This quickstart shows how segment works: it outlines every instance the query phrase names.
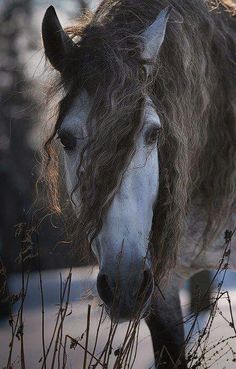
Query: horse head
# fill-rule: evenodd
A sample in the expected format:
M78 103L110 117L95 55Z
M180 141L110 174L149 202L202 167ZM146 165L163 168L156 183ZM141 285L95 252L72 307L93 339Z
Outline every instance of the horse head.
M114 110L111 114L115 115L116 109L120 109L120 116L129 117L129 112L122 112L122 103L113 97L116 93L114 86L110 92L110 101L109 106L103 106L103 113L97 118L94 106L94 93L84 84L78 90L62 117L58 126L57 132L63 151L66 181L68 193L72 200L75 211L86 227L86 210L83 214L84 202L88 201L92 215L93 209L100 208L96 215L99 219L99 225L94 233L87 233L93 251L97 258L99 265L99 273L97 279L97 287L99 295L104 302L108 312L115 320L122 320L131 319L138 315L143 316L148 309L153 291L154 286L151 257L149 247L152 228L154 208L158 198L159 176L158 143L161 130L161 123L151 96L143 94L133 116L137 121L132 123L136 127L132 132L130 128L132 121L125 124L120 120L118 125L111 130L98 123L107 114L106 109ZM42 29L43 41L46 55L53 67L60 72L62 76L66 73L65 63L68 58L73 62L73 56L80 48L67 33L63 30L53 7L49 7L44 17ZM148 26L138 36L142 43L142 59L151 61L145 65L145 72L147 80L151 80L152 74L152 63L156 58L164 39L169 12L168 7L160 13L152 24ZM105 191L106 186L110 187L102 201L100 193ZM129 155L122 155L125 150L129 151ZM83 35L79 43L83 44ZM67 83L65 90L70 90ZM119 168L123 159L124 165ZM129 99L129 95L122 98ZM109 158L109 149L112 154Z

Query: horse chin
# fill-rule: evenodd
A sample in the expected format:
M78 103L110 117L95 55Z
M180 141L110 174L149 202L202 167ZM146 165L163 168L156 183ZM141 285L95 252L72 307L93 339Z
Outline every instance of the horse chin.
M133 321L139 321L142 319L144 319L149 315L150 311L150 301L148 301L143 308L140 314L123 311L121 312L115 309L112 309L108 307L105 305L105 310L107 314L113 323L118 324Z

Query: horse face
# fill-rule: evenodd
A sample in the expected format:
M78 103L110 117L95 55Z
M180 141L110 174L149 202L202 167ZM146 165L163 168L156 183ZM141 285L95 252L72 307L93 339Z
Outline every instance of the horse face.
M135 153L126 170L120 185L103 220L103 225L98 235L92 243L92 248L98 259L100 270L97 282L98 292L105 303L109 312L120 319L127 319L133 317L140 309L140 313L147 307L153 290L153 279L151 269L150 258L148 252L149 237L152 226L153 210L157 197L159 180L158 157L158 135L161 128L159 118L150 99L147 99L144 109L143 118L143 124L136 141ZM88 134L85 123L88 116L91 104L88 94L84 91L77 99L62 123L59 134L63 146L67 137L64 155L66 178L68 191L70 195L77 184L77 172L83 148L86 143ZM80 207L79 189L73 195L73 201L75 209ZM75 143L70 148L70 141Z
M158 156L157 144L160 127L160 121L150 99L147 97L143 116L143 126L136 141L135 153L124 174L122 182L113 197L109 208L104 217L102 227L92 245L93 250L97 257L100 269L97 281L98 291L107 308L108 312L117 320L134 318L136 316L142 316L149 304L153 288L153 279L151 270L150 257L148 252L149 236L152 228L153 210L157 198L159 179ZM65 149L65 161L67 188L70 196L73 192L73 202L76 210L80 208L79 188L74 193L73 191L77 184L77 169L80 163L82 150L88 136L85 124L92 104L88 95L85 91L80 94L62 123L60 129L59 136ZM54 8L50 6L45 15L42 27L42 32L46 55L55 69L63 74L64 68L63 62L72 53L75 46L70 38L63 30L56 15ZM143 42L143 58L154 61L164 39L166 26L170 10L166 8L158 16L154 22L140 35ZM147 74L151 73L151 62L147 67Z

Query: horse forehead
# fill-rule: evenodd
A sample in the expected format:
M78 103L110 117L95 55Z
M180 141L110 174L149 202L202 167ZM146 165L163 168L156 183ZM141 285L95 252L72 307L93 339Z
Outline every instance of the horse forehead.
M153 102L150 97L147 97L145 102L144 113L144 122L147 124L154 124L159 126L160 128L161 126L161 124L160 119Z
M82 127L85 129L86 123L91 107L92 102L86 90L82 90L77 96L73 102L66 115L62 123L62 128L71 130L76 133L77 130ZM149 124L153 123L159 126L161 126L160 120L151 98L147 96L144 106L144 114L143 116L144 122Z
M65 129L74 130L72 131L76 133L80 126L85 128L85 124L87 120L88 116L91 106L91 99L88 94L86 90L82 90L74 100L65 117L63 120L61 128Z

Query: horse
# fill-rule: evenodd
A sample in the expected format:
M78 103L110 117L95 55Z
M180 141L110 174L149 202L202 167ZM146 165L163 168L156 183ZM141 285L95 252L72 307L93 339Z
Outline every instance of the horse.
M219 1L196 0L102 0L95 13L87 12L73 26L63 29L52 5L47 9L42 24L42 36L46 57L55 71L54 90L61 92L56 122L45 144L46 160L44 174L52 210L60 213L59 181L65 183L76 221L76 243L92 250L98 261L97 289L107 311L115 321L132 320L136 315L145 319L150 330L154 349L156 368L174 368L187 369L187 364L183 348L184 340L183 324L177 324L181 319L179 290L184 280L200 270L216 268L224 252L223 231L233 227L235 220L236 170L236 124L235 120L236 102L236 42L235 19ZM232 241L229 267L236 269L236 244ZM167 349L173 361L166 355L159 359L163 346ZM63 169L57 169L63 156Z

